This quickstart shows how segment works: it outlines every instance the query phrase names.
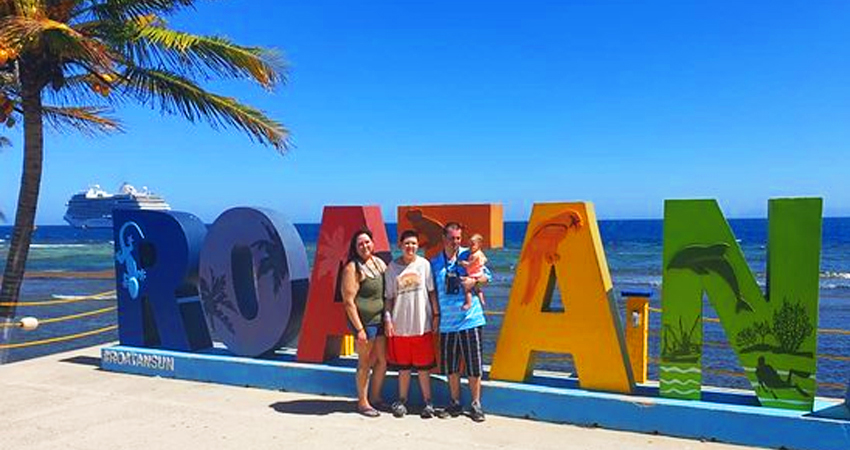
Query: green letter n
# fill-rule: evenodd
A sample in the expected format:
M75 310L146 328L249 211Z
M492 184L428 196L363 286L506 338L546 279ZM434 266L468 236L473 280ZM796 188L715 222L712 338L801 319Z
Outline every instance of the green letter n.
M665 397L700 400L702 374L702 301L704 293L716 311L725 333L762 405L799 410L811 410L816 390L816 359L822 200L818 198L794 198L769 200L767 263L767 294L762 293L728 224L714 200L669 200L665 202L660 379L660 394Z

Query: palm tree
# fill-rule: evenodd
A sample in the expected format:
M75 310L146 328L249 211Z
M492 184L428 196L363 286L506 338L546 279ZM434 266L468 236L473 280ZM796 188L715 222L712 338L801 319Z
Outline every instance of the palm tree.
M247 133L252 140L284 152L288 149L288 130L263 113L234 99L206 91L197 81L217 78L248 79L270 89L282 81L282 63L275 53L262 48L240 46L223 37L194 35L170 29L164 17L193 7L196 0L0 0L0 73L12 81L2 85L3 98L13 105L7 120L22 119L24 136L24 164L14 225L0 295L0 316L12 316L18 298L33 230L42 170L44 123L91 132L116 130L117 122L103 115L107 108L134 100L164 113L182 116L192 122L203 120L215 127L232 127ZM45 106L44 98L49 98L57 106Z

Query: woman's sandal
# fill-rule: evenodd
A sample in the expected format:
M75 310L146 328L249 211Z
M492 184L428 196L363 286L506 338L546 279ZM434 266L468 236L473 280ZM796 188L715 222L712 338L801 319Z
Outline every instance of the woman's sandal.
M375 418L380 416L380 412L374 408L373 407L363 408L358 407L357 412L364 417Z

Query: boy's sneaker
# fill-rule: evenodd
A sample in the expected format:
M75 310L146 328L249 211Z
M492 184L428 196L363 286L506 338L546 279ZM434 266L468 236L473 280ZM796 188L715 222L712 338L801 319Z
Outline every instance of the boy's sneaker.
M462 406L458 402L452 401L449 406L445 408L444 413L451 417L456 417L460 416L463 412Z
M481 406L477 401L471 405L470 415L471 419L475 422L481 422L485 421L485 415Z
M424 419L428 419L433 417L437 414L431 402L427 402L423 408L420 413L420 417Z
M404 417L407 413L407 409L403 401L400 400L393 403L392 408L392 413L394 417L399 418Z

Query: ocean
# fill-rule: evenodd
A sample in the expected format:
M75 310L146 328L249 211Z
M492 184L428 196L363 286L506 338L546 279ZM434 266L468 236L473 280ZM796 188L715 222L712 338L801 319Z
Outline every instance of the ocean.
M82 230L64 226L39 226L34 235L27 271L38 275L25 281L17 317L34 316L41 320L85 313L93 314L73 319L43 324L35 330L6 329L11 343L48 340L54 337L98 331L97 333L71 340L10 349L0 354L0 362L13 362L48 354L117 340L115 304L114 295L78 301L75 297L115 290L114 280L100 278L62 277L63 273L95 272L113 269L112 230ZM850 218L824 218L821 260L818 350L818 396L843 397L850 375L850 233ZM663 222L659 220L609 220L598 222L617 299L621 291L642 291L650 294L650 307L660 309L660 298ZM505 308L526 228L527 222L505 222L504 248L488 250L489 266L495 277L486 289L488 321L485 331L485 364L491 361ZM749 385L720 325L706 321L704 325L704 385L749 389ZM765 219L731 219L730 224L760 285L764 288L765 282L767 223ZM660 314L651 312L649 344L649 379L656 379L660 344L658 334ZM537 369L573 372L574 367L568 355L540 354L537 360ZM297 224L312 263L319 228L319 224ZM12 227L0 227L0 268L4 265ZM390 241L396 240L395 224L388 224ZM24 302L52 300L50 305L28 305ZM706 316L714 316L711 306L706 302ZM624 301L620 299L621 319L625 312Z

